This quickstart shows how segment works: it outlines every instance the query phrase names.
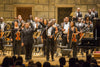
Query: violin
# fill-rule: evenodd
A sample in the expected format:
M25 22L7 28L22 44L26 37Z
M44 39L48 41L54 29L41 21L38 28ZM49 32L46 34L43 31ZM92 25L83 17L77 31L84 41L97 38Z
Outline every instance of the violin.
M21 40L20 35L19 29L16 33L16 40Z
M4 34L4 33L1 29L0 31L0 38L2 38Z
M76 34L74 32L72 35L72 42L77 42Z

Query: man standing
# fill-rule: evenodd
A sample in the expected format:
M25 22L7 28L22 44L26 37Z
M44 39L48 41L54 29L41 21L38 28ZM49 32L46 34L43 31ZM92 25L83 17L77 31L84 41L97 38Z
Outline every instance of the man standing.
M3 49L4 40L3 36L5 29L4 31L5 27L5 23L3 21L3 17L0 17L0 51L1 49L3 53L3 51L4 47Z
M51 56L53 62L54 60L54 45L55 47L54 42L55 29L52 25L52 21L49 21L47 26L44 30L43 34L45 34L46 40L46 60L49 61L49 54L51 51Z
M32 57L32 50L34 41L33 40L33 34L37 29L34 30L32 25L30 28L29 25L31 23L27 22L25 25L25 27L22 31L22 37L21 35L22 41L22 47L24 44L26 52L25 57L26 61L29 61ZM36 29L38 26L39 25L36 25Z
M65 46L66 46L67 42L67 34L70 22L69 24L69 19L70 18L66 17L65 16L64 21L61 25L62 27L62 33L63 31L62 36L62 45Z
M88 13L86 14L85 15L85 21L88 16L89 18L90 19L88 20L93 21L94 15L91 10L92 9L88 9Z
M23 21L24 23L24 20L23 20L21 15L18 15L18 20L17 18L18 22L18 24L20 27Z
M27 21L32 23L33 21L34 23L33 16L31 15L29 15L29 19Z
M34 28L36 28L37 23L38 25L38 29L41 29L42 27L39 22L40 19L37 17L35 17L35 19L33 23Z
M97 18L98 18L98 13L95 9L94 7L92 10L92 14L94 14L94 17Z
M75 15L76 20L77 22L79 17L82 18L82 13L80 12L80 8L77 8L77 12L76 10Z
M82 21L82 18L78 18L78 20L75 24L76 28L77 26L78 31L80 31L84 28L82 27L86 27L85 26Z

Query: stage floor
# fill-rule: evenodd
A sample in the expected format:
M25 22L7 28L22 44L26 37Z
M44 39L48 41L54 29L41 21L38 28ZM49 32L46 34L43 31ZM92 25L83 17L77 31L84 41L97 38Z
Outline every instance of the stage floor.
M43 64L45 61L46 63L46 57L40 56L33 56L32 59L34 62L35 63L39 61L40 62ZM51 57L49 61L51 65L59 65L59 60L60 56L58 57L53 58L56 60L54 62L53 60L52 62ZM27 67L28 64L29 63L25 61L25 55L21 55L23 58L24 62L23 62ZM66 61L67 61L65 66L69 66L68 65L69 58L66 56L65 55ZM5 56L0 56L0 64L2 64L2 62ZM85 60L85 57L79 57L79 59L81 59Z
M40 62L43 64L45 61L46 63L46 57L42 56L42 54L40 53L36 53L34 54L33 52L32 57L32 59L34 62L35 63L39 61ZM51 65L59 65L59 58L63 56L59 53L59 55L57 57L55 53L54 57L55 61L52 61L50 57L49 63L50 61ZM5 56L11 56L12 56L11 53L12 52L9 52L5 54L7 55L3 56L4 55L0 55L0 64L2 64L2 62ZM77 56L79 60L84 60L85 62L86 58L86 54L85 52L83 56L82 57L81 53L77 53L79 54ZM25 62L25 55L21 55L23 58L23 59L24 62L23 62L27 67L28 63L29 62ZM69 58L66 56L65 57L67 62L66 63L65 67L68 67ZM99 59L95 59L97 60L99 65L100 65L100 57ZM72 54L71 53L71 55L72 55Z

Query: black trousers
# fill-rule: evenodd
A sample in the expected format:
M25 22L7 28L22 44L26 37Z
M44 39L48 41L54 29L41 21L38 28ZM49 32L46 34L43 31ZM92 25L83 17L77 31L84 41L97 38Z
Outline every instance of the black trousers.
M72 43L73 55L74 58L77 58L77 46L76 48L77 43L76 42L72 42Z
M0 38L0 50L2 50L3 52L4 47L3 46L4 42L2 38Z
M13 50L14 56L16 53L19 57L21 53L21 41L19 40L20 41L15 40L13 46Z
M62 46L66 46L67 42L67 34L63 34L62 37Z
M44 57L46 54L46 40L43 40L43 47Z
M50 57L49 53L51 52L51 58L54 59L54 46L55 48L54 42L54 38L47 38L46 47L46 51L47 49L46 54L46 59L49 60L49 55Z
M25 44L25 58L26 60L30 60L32 57L33 44L34 43L28 42L26 43Z

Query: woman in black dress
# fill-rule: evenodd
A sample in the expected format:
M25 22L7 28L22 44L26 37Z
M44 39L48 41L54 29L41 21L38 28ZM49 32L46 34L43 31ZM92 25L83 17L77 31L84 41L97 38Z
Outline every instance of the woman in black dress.
M73 57L76 58L77 56L77 46L76 48L77 44L77 38L78 32L76 26L75 28L75 24L72 20L70 23L70 26L68 30L67 40L69 44L68 48L72 48L73 50Z
M11 32L11 38L13 39L11 39L13 43L13 50L14 56L16 53L19 57L21 53L21 30L19 25L18 27L18 21L16 21L15 20L14 25Z

